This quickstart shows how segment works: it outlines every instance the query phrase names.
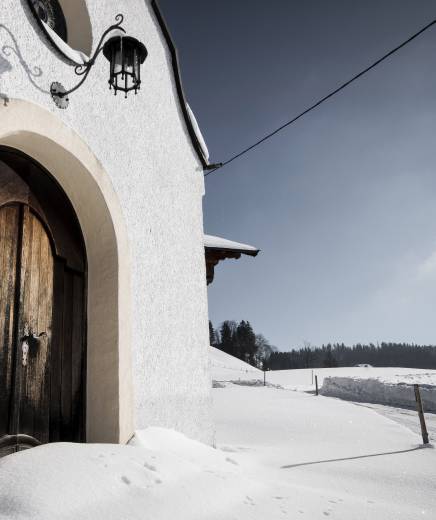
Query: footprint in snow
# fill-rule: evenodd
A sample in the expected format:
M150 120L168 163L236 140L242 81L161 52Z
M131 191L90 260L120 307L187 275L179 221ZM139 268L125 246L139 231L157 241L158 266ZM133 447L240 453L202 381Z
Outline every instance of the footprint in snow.
M204 472L212 475L217 478L219 478L223 480L226 480L226 477L220 473L217 472L209 469L205 469Z
M155 466L147 463L146 461L143 466L151 471L155 471L153 472L157 471Z
M227 456L226 461L234 465L238 465L238 463L234 460L228 457Z
M127 477L123 475L121 478L121 479L125 484L130 485L131 483L131 482Z

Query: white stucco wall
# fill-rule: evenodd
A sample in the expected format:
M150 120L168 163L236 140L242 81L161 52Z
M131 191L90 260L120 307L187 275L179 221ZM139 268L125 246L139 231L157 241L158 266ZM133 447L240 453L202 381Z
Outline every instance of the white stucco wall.
M145 44L149 53L142 70L142 88L137 96L130 94L127 100L121 95L114 97L107 84L109 65L103 56L98 59L85 84L71 96L68 110L59 110L50 99L49 88L52 81L60 81L67 89L78 82L70 62L54 50L34 20L24 0L2 0L0 24L0 117L14 106L13 100L24 100L52 113L64 126L70 128L88 146L107 174L120 209L127 235L118 254L127 259L128 276L121 278L118 299L129 298L129 331L119 337L119 349L131 352L133 376L134 411L133 416L134 427L143 428L149 425L172 427L193 437L209 442L213 439L210 409L210 379L208 367L208 350L207 303L203 244L202 199L204 188L201 164L193 149L178 102L168 50L151 8L145 0L127 0L121 3L116 0L87 0L95 44L104 30L113 23L115 15L121 11L125 17L124 26L129 35L135 36ZM41 162L51 154L48 147L38 153ZM124 431L119 440L126 440L130 431ZM130 278L130 288L121 285ZM120 381L120 385L130 386L130 381Z

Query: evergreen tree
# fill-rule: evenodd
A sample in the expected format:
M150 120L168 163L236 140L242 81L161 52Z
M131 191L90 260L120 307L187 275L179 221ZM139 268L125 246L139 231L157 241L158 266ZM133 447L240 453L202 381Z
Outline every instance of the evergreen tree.
M256 346L256 337L250 323L247 321L242 320L239 324L236 330L237 350L237 357L253 365L255 364Z
M209 342L212 347L220 348L220 344L218 334L215 330L211 321L209 319Z
M233 321L224 321L221 326L220 331L220 349L229 354L236 356L235 339L236 323Z
M330 368L337 367L337 363L332 351L331 343L330 345L329 343L325 349L325 356L323 362L323 366L327 368Z
M343 344L327 344L317 348L294 350L286 352L272 352L268 361L269 369L278 370L300 368L307 368L309 352L311 356L311 367L321 367L352 366L360 364L368 364L374 366L418 368L436 369L436 346L428 345L420 346L420 345L401 343L383 342L375 344L371 343L367 345L357 343L349 348Z

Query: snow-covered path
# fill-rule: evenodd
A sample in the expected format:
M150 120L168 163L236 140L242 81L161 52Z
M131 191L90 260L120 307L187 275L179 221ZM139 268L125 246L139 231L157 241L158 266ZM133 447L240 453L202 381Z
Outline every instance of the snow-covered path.
M404 426L419 435L420 433L420 425L416 410L392 407L378 404L366 403L353 403L357 406L362 406L371 409L384 416ZM430 440L434 445L436 442L436 414L432 413L425 413L426 424Z
M431 518L436 517L436 450L420 448L421 437L404 426L366 407L330 398L271 388L231 386L213 391L217 424L217 447L232 454L247 476L265 483L266 495L252 498L251 515L246 518L262 518L255 514L256 505L276 502L283 517L319 519L327 517L338 519L398 520L418 517Z

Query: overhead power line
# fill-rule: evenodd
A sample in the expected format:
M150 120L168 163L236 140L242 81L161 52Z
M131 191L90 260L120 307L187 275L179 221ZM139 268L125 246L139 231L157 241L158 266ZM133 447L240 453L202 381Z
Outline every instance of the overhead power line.
M301 118L344 89L357 80L411 42L434 25L436 24L436 18L406 40L347 81L312 105L287 122L243 150L204 174L205 177L213 173L234 161L247 153L272 137Z

